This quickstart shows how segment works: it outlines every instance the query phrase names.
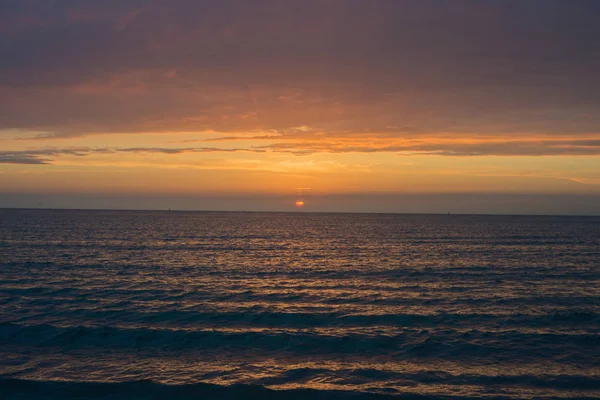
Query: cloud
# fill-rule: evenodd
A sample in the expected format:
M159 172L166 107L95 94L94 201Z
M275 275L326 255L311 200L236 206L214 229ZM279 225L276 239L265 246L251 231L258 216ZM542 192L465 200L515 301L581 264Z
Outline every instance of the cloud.
M289 153L297 155L308 155L316 153L366 153L393 152L402 155L472 156L534 156L567 155L573 156L582 155L600 155L600 140L555 139L521 140L509 139L505 141L494 140L465 142L464 140L449 140L437 142L415 141L404 143L389 144L385 141L364 140L362 144L356 140L349 144L343 141L316 141L295 143L291 142L282 142L258 146L254 148L278 152Z
M399 155L444 156L518 156L579 155L600 156L600 139L547 138L534 140L510 139L504 141L496 140L478 140L474 139L470 142L448 139L435 141L417 140L398 142L392 138L378 139L368 138L343 139L323 141L304 141L289 137L286 142L278 142L246 148L186 147L80 147L60 148L48 147L30 150L12 151L0 151L0 163L9 164L51 164L56 157L67 156L83 157L98 154L116 155L122 153L176 155L195 153L228 153L239 152L262 153L279 153L303 156L319 153L395 153ZM264 140L263 136L247 138L249 140Z
M7 164L32 164L34 165L51 164L52 159L46 158L52 156L68 155L77 156L84 156L90 154L90 152L103 153L109 152L107 149L97 149L91 150L87 148L69 148L65 149L47 148L42 149L17 151L0 151L0 163Z
M142 153L153 153L172 154L195 153L229 152L246 152L263 153L267 150L259 149L228 148L199 147L191 148L174 148L138 147L136 148L115 148L110 151L117 152Z
M22 155L24 156L10 155L0 154L0 164L20 164L37 165L50 164L49 160L41 158L34 156Z
M170 148L148 147L122 148L84 148L81 147L77 148L47 148L31 150L13 151L0 151L0 163L13 164L51 164L54 159L46 158L52 156L56 157L65 156L76 156L81 157L97 154L136 153L140 154L149 153L158 153L168 155L173 155L189 153L243 152L263 153L267 151L262 149L218 148L205 147L187 148Z
M258 0L251 2L225 0L121 1L63 0L59 2L25 0L1 4L0 69L0 129L14 128L42 131L51 137L69 137L95 133L216 131L229 136L272 130L291 132L295 128L309 126L326 137L341 132L351 137L366 129L384 131L397 138L450 133L457 137L468 135L600 135L600 25L596 23L600 5L593 1L507 1L496 2L416 0L396 1L375 0L362 2L309 0L305 1Z

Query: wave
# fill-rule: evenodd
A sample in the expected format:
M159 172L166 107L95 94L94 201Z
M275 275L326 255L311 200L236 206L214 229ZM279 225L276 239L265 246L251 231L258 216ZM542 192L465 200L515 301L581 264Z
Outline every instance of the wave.
M3 322L0 326L0 344L37 347L57 347L67 350L86 348L106 348L127 350L172 351L215 352L220 351L243 352L251 354L287 352L293 354L331 355L375 356L380 355L416 359L428 359L467 360L480 359L500 361L521 360L540 360L592 365L600 356L600 336L593 334L566 335L533 333L528 334L515 331L489 332L473 330L464 333L451 330L401 330L395 334L336 332L318 334L310 331L289 332L272 330L254 331L186 330L76 326L62 327L50 325L22 325Z
M518 307L531 306L590 306L590 301L595 300L591 296L579 295L556 295L540 294L536 296L526 295L502 298L495 292L484 292L468 297L449 297L442 292L428 287L424 294L424 286L410 286L392 287L381 285L336 285L284 286L275 291L271 288L258 287L253 289L243 288L237 289L225 288L220 291L212 288L203 288L199 290L190 290L155 288L90 288L53 286L50 282L43 285L30 279L23 279L19 282L13 282L2 289L5 296L15 296L40 297L46 301L50 297L61 297L60 301L87 301L101 299L107 300L112 299L120 301L154 301L169 302L178 301L219 302L234 301L238 303L266 302L270 303L293 304L308 302L312 304L337 305L430 306L513 306ZM456 288L444 288L446 292ZM418 292L421 296L415 297L414 292Z
M164 384L151 381L103 382L39 381L0 377L0 393L5 400L20 399L103 399L164 399L168 398L187 399L212 399L229 400L238 399L251 400L255 399L266 400L299 400L303 399L324 400L343 400L347 399L358 400L430 400L443 398L449 400L473 400L477 399L498 400L506 400L508 396L495 396L488 393L484 396L460 395L452 395L446 396L417 394L408 391L399 392L390 388L389 393L376 393L336 390L296 389L280 390L272 390L259 385L248 385L238 384L227 386L204 383L173 385ZM582 400L595 398L592 396L568 396L572 399ZM563 396L544 396L545 399L564 398Z
M87 321L96 324L109 323L116 320L123 324L133 324L145 326L165 326L183 328L217 327L226 328L246 327L291 328L299 329L328 327L337 328L373 327L403 329L459 329L463 330L489 328L505 330L542 329L563 329L567 327L572 330L596 332L600 323L600 314L591 312L561 312L540 315L530 314L488 314L454 313L420 314L409 313L401 314L350 314L325 308L320 312L283 312L271 311L259 305L247 308L229 311L208 310L204 311L184 311L175 308L155 311L137 311L137 306L129 301L122 301L112 304L110 308L105 305L103 309L98 309L101 304L91 304L96 309L85 309L76 301L66 309L59 310L55 308L30 314L5 314L3 322L23 322L37 320ZM29 308L35 305L46 306L47 300L40 299L26 304Z
M341 369L333 370L313 368L290 369L279 376L257 379L251 383L264 386L302 382L328 374L335 374L337 384L360 384L366 382L370 383L378 381L393 382L402 382L404 387L421 384L437 384L458 386L462 385L483 386L511 386L558 389L563 390L600 390L600 376L560 375L502 375L492 376L486 375L464 374L454 375L447 372L435 371L424 371L411 373L373 369Z

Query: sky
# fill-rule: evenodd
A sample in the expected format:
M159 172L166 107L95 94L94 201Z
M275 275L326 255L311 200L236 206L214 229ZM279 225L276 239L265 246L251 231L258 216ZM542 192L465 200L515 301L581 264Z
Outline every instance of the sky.
M0 207L109 208L306 211L600 214L600 2L593 0L450 0L160 0L0 0Z

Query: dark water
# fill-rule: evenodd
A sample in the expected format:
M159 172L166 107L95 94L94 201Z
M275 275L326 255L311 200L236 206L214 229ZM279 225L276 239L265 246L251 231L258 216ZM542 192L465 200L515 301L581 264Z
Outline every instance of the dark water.
M260 399L413 398L594 398L600 395L600 218L548 217L136 212L0 210L0 398L255 398Z

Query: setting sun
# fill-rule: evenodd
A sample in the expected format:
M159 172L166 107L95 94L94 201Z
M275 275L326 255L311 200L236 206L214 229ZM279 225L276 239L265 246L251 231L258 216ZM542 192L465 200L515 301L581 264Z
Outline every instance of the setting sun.
M303 202L305 201L299 200L297 201L296 201L295 205L300 208L304 206L305 203Z

